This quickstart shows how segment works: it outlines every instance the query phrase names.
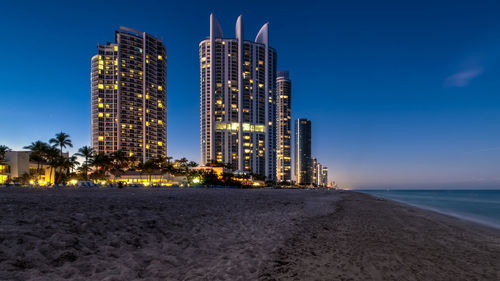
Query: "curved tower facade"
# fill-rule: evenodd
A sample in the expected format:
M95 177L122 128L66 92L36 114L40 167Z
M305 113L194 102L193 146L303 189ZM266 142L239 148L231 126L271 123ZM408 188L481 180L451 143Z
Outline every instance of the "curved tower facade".
M246 171L263 176L268 180L275 180L276 168L276 95L275 88L277 55L275 50L269 46L268 22L262 27L254 41L245 40L243 29L242 16L238 17L236 24L236 38L225 38L217 20L212 13L210 17L210 37L200 43L199 48L200 64L201 164L205 165L212 162L230 164L234 170Z

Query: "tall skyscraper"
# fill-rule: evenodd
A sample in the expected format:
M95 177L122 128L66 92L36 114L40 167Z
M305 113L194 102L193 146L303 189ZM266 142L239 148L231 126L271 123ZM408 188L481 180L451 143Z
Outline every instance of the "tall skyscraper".
M91 138L92 148L98 153L110 153L121 149L130 156L134 155L137 159L143 161L161 156L166 156L167 145L166 118L166 49L161 40L146 33L120 26L120 30L115 32L115 43L108 43L104 45L98 44L98 54L92 57L91 80Z
M277 164L277 172L276 177L278 182L291 180L291 82L289 78L289 71L278 71L276 86L277 96L276 94L277 102L277 132L277 144L276 148L277 152L276 160Z
M201 155L201 165L213 162L231 164L234 169L248 171L264 176L269 180L274 180L276 173L276 123L276 91L275 93L277 55L275 50L269 46L268 31L268 22L261 28L254 41L244 40L242 16L238 17L236 24L236 38L225 38L217 20L212 13L210 17L210 37L199 44L200 67Z
M302 185L307 185L312 184L312 168L311 145L311 121L304 119L297 119L295 123L295 173L296 183Z

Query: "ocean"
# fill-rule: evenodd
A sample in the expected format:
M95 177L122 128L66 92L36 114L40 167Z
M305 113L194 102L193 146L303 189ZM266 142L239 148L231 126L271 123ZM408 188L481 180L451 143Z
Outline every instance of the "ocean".
M431 210L453 216L498 228L500 228L500 190L355 190L357 191L409 204L418 207Z

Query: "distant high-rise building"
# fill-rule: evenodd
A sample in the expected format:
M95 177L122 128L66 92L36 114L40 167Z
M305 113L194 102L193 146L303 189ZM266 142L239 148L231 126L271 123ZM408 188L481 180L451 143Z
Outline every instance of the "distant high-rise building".
M120 26L120 30L115 32L115 43L108 43L104 45L98 44L98 54L92 57L91 80L91 138L92 148L98 153L109 153L120 150L142 161L166 155L167 146L166 117L166 49L161 40L143 32Z
M269 46L268 31L268 23L262 27L254 41L244 40L242 16L238 17L236 24L236 38L225 38L218 22L212 13L210 17L210 37L199 44L200 67L200 88L201 165L214 162L231 164L234 169L251 172L264 176L269 180L274 180L276 173L276 137L275 133L276 123L276 91L275 93L277 55L275 50Z
M297 119L295 123L295 173L296 183L301 185L305 185L312 184L312 170L311 147L311 121L304 119Z
M316 158L312 157L311 163L311 169L312 181L311 179L312 184L318 187L326 187L328 184L328 168L319 163Z
M324 166L321 163L320 164L316 158L312 157L311 160L311 177L312 175L311 181L312 185L319 187L326 187L328 184L328 168Z
M276 86L277 95L276 93L277 103L277 118L276 122L277 134L276 154L277 172L276 177L278 182L291 180L291 82L289 78L289 71L278 71Z
M322 168L322 174L321 172L322 177L321 184L322 187L328 187L328 168L324 166Z
M319 164L316 158L312 157L311 158L311 167L310 165L311 173L311 182L313 185L317 185L318 181L318 166Z

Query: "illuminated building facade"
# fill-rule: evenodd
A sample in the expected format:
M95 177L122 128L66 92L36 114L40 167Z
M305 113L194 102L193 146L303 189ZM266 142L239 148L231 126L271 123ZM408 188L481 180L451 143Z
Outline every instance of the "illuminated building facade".
M313 170L312 168L311 145L311 121L306 119L297 119L295 123L295 179L297 184L302 185L309 185L313 183L312 174Z
M319 184L318 182L318 186L324 187L328 187L328 168L324 166L323 166L321 170L321 180Z
M277 165L276 168L277 172L276 174L277 182L287 181L291 181L291 82L288 71L278 71L277 76L276 88L277 94L276 96L277 100L277 116L276 135L277 133L276 160Z
M110 153L121 149L130 156L134 156L144 162L149 159L166 156L167 144L166 119L166 49L161 40L146 33L120 26L120 30L115 33L115 43L108 43L104 45L98 44L98 54L92 57L91 80L91 138L92 148L98 153Z
M320 187L327 187L328 185L328 168L319 163L316 158L313 157L312 160L311 170L312 178L312 182L313 186Z
M31 151L7 151L5 155L5 161L0 164L0 185L8 180L15 180L26 175L35 175L29 184L47 185L48 184L54 183L56 176L56 169L59 173L62 168L55 168L47 163L38 163L30 160ZM62 154L65 158L69 158L69 154L67 152Z
M275 50L269 46L268 31L268 23L262 27L254 41L244 40L242 16L238 17L236 24L236 38L225 38L217 19L211 14L210 19L210 37L199 44L200 67L200 91L201 165L206 165L210 163L219 163L230 164L234 170L247 171L263 176L269 180L275 180L276 170L276 93L275 93L277 55Z

